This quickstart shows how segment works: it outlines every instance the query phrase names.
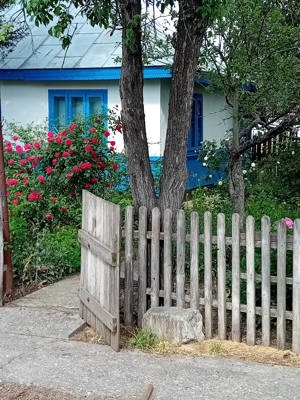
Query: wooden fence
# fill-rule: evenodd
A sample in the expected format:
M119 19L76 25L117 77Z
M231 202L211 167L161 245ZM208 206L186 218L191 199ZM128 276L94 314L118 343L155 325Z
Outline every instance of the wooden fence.
M210 212L205 212L202 222L197 212L192 212L188 221L183 210L177 211L176 232L172 232L172 213L168 209L164 214L162 226L159 208L152 209L151 227L148 230L147 209L141 206L137 222L132 207L126 207L125 228L122 232L125 243L125 259L124 324L132 324L134 303L133 296L134 265L137 264L138 285L137 318L139 326L148 307L158 305L199 308L203 311L206 338L211 338L215 334L221 339L231 338L235 341L240 341L243 337L250 346L260 342L267 347L276 341L278 348L283 349L291 343L293 351L300 353L300 219L295 221L293 231L288 232L284 221L277 222L277 232L272 233L270 219L264 216L261 221L261 232L255 232L255 222L252 216L247 216L245 233L240 231L239 214L232 215L230 235L226 235L225 214L217 214L216 235L213 234L213 220ZM287 254L289 261L288 270L292 272L287 277ZM287 343L287 332L291 337ZM287 298L290 304L287 310ZM261 338L257 341L258 332ZM273 338L274 328L276 333Z

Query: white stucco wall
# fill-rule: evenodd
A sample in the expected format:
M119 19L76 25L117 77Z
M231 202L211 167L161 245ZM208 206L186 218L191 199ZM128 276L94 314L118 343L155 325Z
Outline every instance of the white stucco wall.
M25 82L7 81L1 83L1 90L0 94L1 98L1 111L2 117L7 122L14 122L21 125L34 124L41 124L47 126L48 112L48 89L108 89L108 107L111 108L117 105L120 107L120 101L118 81L89 81L67 82ZM149 151L151 156L158 156L160 153L160 80L146 80L144 87L144 95L147 135L149 144ZM121 134L117 134L115 138L117 151L123 151L123 139Z

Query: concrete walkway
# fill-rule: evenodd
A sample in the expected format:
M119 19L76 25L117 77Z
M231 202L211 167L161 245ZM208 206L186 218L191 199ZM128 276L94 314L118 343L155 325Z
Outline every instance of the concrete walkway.
M233 400L237 399L254 400L300 399L300 369L273 366L227 359L219 357L184 357L180 356L164 357L155 356L136 351L124 351L115 354L109 347L78 342L68 340L68 335L82 323L77 313L78 301L77 295L78 285L78 277L72 277L27 296L5 307L0 310L0 382L31 384L47 388L62 389L76 393L88 394L92 393L109 396L119 396L123 398L138 399L135 395L143 392L148 383L153 383L155 390L154 399L174 400L193 400L212 399Z

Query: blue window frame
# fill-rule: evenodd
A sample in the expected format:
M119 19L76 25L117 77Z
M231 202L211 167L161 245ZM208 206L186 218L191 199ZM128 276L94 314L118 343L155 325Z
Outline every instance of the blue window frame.
M191 157L198 158L197 152L197 148L198 150L201 146L203 139L203 99L202 94L194 94L193 97L192 114L190 130L188 140L187 148L187 152L188 158L193 158Z
M100 113L107 113L108 101L107 90L49 90L48 94L49 106L49 130L59 130L71 123L73 119L80 116L85 117Z

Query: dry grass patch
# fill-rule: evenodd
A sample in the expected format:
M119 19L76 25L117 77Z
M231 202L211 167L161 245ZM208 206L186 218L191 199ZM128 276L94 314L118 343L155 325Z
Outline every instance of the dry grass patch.
M177 347L176 351L178 354L193 355L207 355L211 356L213 355L239 359L244 360L277 365L291 366L300 368L300 356L288 350L281 350L271 347L265 347L260 345L250 346L244 343L240 343L229 341L222 341L215 339L210 340L206 340L200 343L191 343Z

